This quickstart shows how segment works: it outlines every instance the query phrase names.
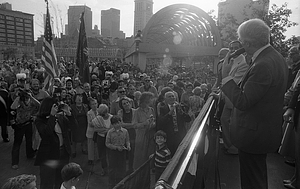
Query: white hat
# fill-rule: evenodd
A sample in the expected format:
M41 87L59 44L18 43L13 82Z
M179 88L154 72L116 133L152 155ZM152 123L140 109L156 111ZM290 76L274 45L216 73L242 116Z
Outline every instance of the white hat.
M16 73L16 77L19 81L19 79L26 79L26 74L24 73L18 73L17 75Z

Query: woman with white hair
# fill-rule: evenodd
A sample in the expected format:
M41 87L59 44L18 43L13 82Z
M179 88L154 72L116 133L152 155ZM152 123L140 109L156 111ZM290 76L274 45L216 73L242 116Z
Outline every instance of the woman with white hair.
M109 113L108 108L109 107L105 104L100 104L98 108L98 115L93 119L91 124L94 126L94 132L98 134L94 136L96 136L94 139L97 144L98 152L99 157L101 162L102 168L101 176L102 174L102 176L106 174L107 170L106 151L106 147L105 143L106 139L106 135L108 131L111 127L111 119L113 115Z

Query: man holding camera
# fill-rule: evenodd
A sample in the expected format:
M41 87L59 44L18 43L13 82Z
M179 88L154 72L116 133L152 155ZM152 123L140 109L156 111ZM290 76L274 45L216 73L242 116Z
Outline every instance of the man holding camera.
M14 142L12 150L12 168L14 169L18 169L19 157L20 148L23 138L24 134L25 135L26 141L26 154L27 158L32 158L35 156L35 152L32 147L32 115L35 115L38 111L40 103L32 95L29 90L24 89L20 89L18 96L14 101L10 107L12 110L16 110L16 116L15 123L11 124L14 130Z

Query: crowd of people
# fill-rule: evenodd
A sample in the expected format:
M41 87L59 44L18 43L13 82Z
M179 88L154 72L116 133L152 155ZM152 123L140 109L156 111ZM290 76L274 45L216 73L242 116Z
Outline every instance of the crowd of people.
M8 135L7 126L12 126L14 134L11 165L12 169L19 169L20 148L25 135L26 140L26 155L28 159L35 158L34 166L40 166L40 189L59 188L63 181L60 172L65 165L79 153L87 154L87 163L92 166L98 158L101 163L101 176L108 175L110 188L117 184L123 177L137 169L148 160L150 155L155 153L156 147L161 146L161 149L154 159L159 159L156 164L161 168L156 173L161 173L182 140L192 122L200 111L210 92L212 72L204 68L195 72L192 68L170 67L162 72L159 67L148 69L144 72L130 64L118 62L117 60L106 60L90 63L90 82L82 82L75 65L71 62L66 62L61 59L59 65L61 73L59 77L53 79L48 89L45 88L45 70L40 62L18 60L10 61L4 61L1 65L1 106L1 112L5 113L6 120L1 120L2 136L4 143L11 140Z
M35 158L35 165L40 167L40 189L60 188L62 183L69 185L83 173L77 166L75 177L61 176L70 173L63 168L79 153L87 154L86 162L92 166L98 158L101 163L101 176L109 176L109 188L113 188L122 178L137 169L151 157L154 157L156 178L157 180L177 149L177 148L210 95L218 99L220 105L224 102L220 115L225 153L230 154L238 154L240 162L241 188L268 189L266 162L267 153L276 151L280 144L282 132L282 113L285 92L289 88L289 97L286 101L286 105L290 104L285 115L285 120L294 115L297 102L299 73L296 77L299 68L300 54L299 46L291 48L289 57L293 62L290 73L284 59L269 43L270 30L266 24L257 18L243 23L238 30L239 40L231 42L228 48L220 49L219 58L224 60L219 68L219 74L215 77L207 67L197 71L192 69L177 66L168 68L164 73L158 67L142 71L130 64L111 60L90 63L90 82L82 82L74 63L61 60L58 65L61 71L60 77L55 78L47 90L44 85L45 71L39 62L17 60L13 61L6 61L1 64L0 79L0 101L1 115L7 115L1 120L2 136L4 142L10 142L6 128L9 124L14 130L14 136L11 161L12 169L18 169L20 148L24 135L26 139L26 158ZM294 178L285 182L285 186L297 188L298 183L298 164ZM243 47L248 55L242 54L229 59L229 54ZM35 182L35 177L30 177L29 183ZM295 154L296 166L299 160Z

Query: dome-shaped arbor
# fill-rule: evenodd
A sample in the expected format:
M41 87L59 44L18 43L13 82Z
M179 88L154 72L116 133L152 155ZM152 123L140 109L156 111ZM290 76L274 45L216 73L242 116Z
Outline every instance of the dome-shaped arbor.
M130 56L132 60L140 65L143 59L148 58L157 58L162 56L167 53L172 57L202 56L205 55L217 55L221 47L221 41L219 31L216 26L215 23L209 15L201 9L195 6L186 4L176 4L165 7L152 16L142 32L141 37L136 38L135 42L126 55L127 60Z

